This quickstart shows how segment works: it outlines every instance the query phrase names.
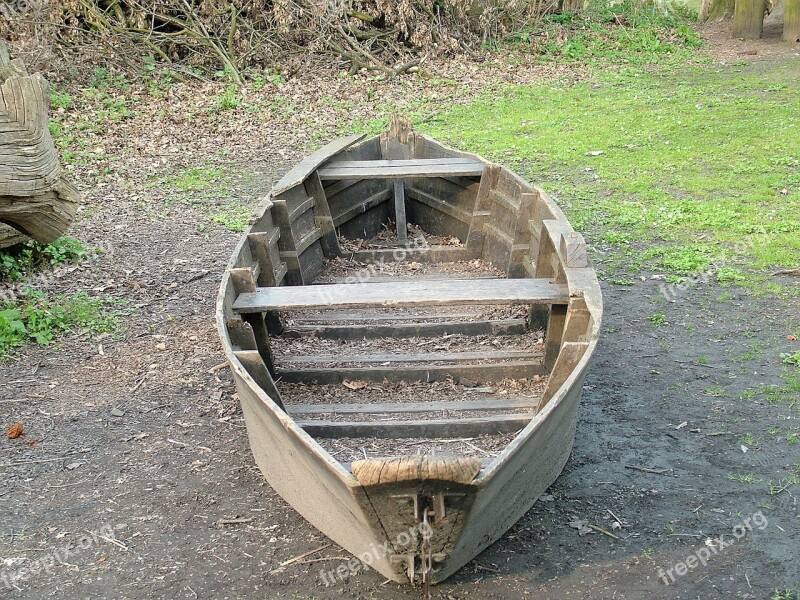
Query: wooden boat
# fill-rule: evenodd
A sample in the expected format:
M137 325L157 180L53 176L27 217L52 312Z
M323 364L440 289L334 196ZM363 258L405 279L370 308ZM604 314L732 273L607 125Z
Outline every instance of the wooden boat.
M270 485L317 529L390 580L407 583L443 581L499 537L524 514L559 475L572 449L583 379L598 338L602 309L601 293L583 241L550 197L502 166L444 146L411 130L407 122L393 120L389 132L372 138L356 135L337 140L308 156L281 179L258 208L224 275L217 306L219 332L235 380L254 457ZM344 279L326 272L331 265L352 268ZM458 339L459 352L443 351L442 340ZM297 348L314 350L309 356L291 356ZM382 344L399 351L382 354ZM523 388L537 393L513 394ZM505 348L491 345L496 337Z

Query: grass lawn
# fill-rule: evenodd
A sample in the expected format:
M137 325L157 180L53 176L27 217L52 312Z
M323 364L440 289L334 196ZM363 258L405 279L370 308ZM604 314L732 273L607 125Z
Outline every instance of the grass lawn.
M609 72L600 69L587 81L569 86L556 82L507 89L503 93L443 112L422 127L424 132L455 145L516 167L520 174L544 187L565 209L575 228L584 231L596 250L607 252L601 266L610 278L618 266L627 271L648 268L664 273L672 280L713 267L719 281L748 281L756 290L783 291L766 276L772 269L800 265L800 81L797 77L797 61L727 66L700 64L695 60L686 65L671 65L653 69L631 68Z

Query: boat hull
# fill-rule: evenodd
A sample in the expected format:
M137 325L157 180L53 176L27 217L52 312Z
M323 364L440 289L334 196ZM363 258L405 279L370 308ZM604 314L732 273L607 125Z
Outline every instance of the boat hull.
M414 133L419 153L470 158L487 165L471 211L445 209L462 220L464 247L412 255L417 260L453 260L476 255L506 266L508 277L540 277L569 287L568 303L548 309L548 383L536 413L498 457L483 461L452 458L404 457L349 464L340 463L294 420L282 404L269 349L269 318L239 313L234 308L240 294L280 283L280 274L286 273L285 284L310 284L316 268L309 258L336 251L336 240L325 233L342 224L342 214L359 214L346 206L337 215L335 202L314 208L311 222L320 225L316 238L306 233L295 235L295 242L280 246L275 240L278 229L283 240L293 235L290 221L280 222L281 215L291 215L293 204L275 205L294 194L300 199L296 213L305 208L303 194L325 196L318 179L324 165L347 148L349 158L393 146L368 140L351 149L357 139L335 143L304 161L278 185L255 213L249 230L235 250L221 288L217 306L218 328L240 400L254 459L271 487L308 521L355 557L347 572L366 564L394 582L413 583L418 580L426 559L432 560L431 583L446 579L507 531L557 478L572 451L583 382L599 332L602 304L597 278L585 258L585 248L556 205L541 190L532 187L502 167L448 149ZM485 199L508 193L513 201L502 201L521 212L508 233L494 231L504 224L502 217L492 221ZM370 222L368 202L379 202L381 193L366 184L363 222L350 221L351 229L366 229ZM398 251L361 253L361 258L396 256ZM511 244L491 246L490 238L502 240L511 235ZM457 163L466 173L475 162ZM531 322L542 315L531 310ZM436 203L426 198L428 209ZM330 584L330 573L322 578Z

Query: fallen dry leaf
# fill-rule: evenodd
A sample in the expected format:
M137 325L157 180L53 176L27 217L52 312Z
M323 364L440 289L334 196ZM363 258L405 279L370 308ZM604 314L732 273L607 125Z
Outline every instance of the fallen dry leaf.
M791 335L787 335L787 340L790 341L797 341L797 336L793 335L789 334Z
M351 381L349 380L344 380L341 384L351 390L358 390L363 389L367 387L367 382L358 380Z
M20 423L16 422L7 428L7 437L10 439L16 439L23 436L24 426Z

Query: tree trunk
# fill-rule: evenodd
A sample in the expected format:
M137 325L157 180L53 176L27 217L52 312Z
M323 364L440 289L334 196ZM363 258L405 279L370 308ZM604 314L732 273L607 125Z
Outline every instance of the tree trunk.
M734 14L735 0L703 0L702 6L699 15L699 19L704 22L710 20L718 20L731 17Z
M20 60L10 61L4 44L0 41L0 222L12 227L20 233L31 237L42 243L49 243L61 236L73 220L79 199L78 191L63 178L57 152L48 128L49 85L39 74L28 75ZM19 236L9 232L7 228L0 228L0 248L20 241Z
M735 5L733 28L733 38L758 39L762 37L765 5L765 0L736 0Z
M786 0L784 11L784 20L783 39L788 42L793 43L800 42L800 0Z
M577 13L582 11L584 7L584 0L562 0L561 7L561 12L568 13Z

